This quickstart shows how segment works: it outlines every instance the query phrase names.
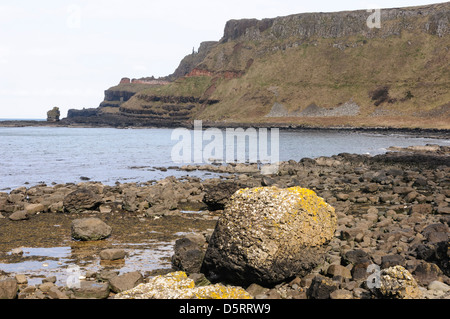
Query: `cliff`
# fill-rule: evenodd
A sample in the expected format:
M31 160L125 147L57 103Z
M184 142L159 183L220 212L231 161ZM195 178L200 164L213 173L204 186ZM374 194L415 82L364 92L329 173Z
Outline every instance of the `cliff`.
M168 80L175 80L188 74L199 64L203 61L210 52L213 47L219 42L215 41L207 41L201 43L197 52L194 51L192 54L188 55L184 58L182 60L177 68L174 73L167 77Z
M367 22L371 13L365 10L330 13L306 13L261 20L253 19L231 20L226 23L222 39L218 42L207 42L200 47L199 52L186 57L175 72L166 78L170 84L128 88L124 92L122 84L106 93L102 107L128 120L137 119L151 123L189 122L196 118L212 123L244 123L257 125L334 126L450 128L449 52L450 44L450 2L439 4L407 8L381 9L381 28L370 28Z

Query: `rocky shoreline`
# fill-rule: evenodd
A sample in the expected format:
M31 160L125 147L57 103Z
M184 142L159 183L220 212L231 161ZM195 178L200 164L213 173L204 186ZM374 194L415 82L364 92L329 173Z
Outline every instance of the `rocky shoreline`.
M33 259L23 253L23 247L57 247L63 245L72 246L72 258L68 264L82 266L81 287L70 288L64 280L50 274L34 278L25 272L0 272L0 298L21 299L119 298L134 288L133 297L145 295L158 297L183 296L212 298L221 290L223 298L290 299L361 299L394 298L450 299L450 252L449 248L450 204L450 148L439 146L428 146L399 149L377 156L347 154L295 161L282 162L277 175L267 176L261 174L257 167L250 165L234 165L223 167L216 165L180 167L187 172L198 169L227 173L221 178L204 180L188 177L177 179L172 177L140 184L119 184L108 186L92 182L76 184L42 185L22 187L0 195L0 264L13 264ZM211 276L202 272L202 264L218 221L226 214L235 193L243 189L285 189L297 187L312 191L334 208L336 219L334 234L324 247L324 259L307 273L266 285L262 282L238 285L225 289L227 282L211 284ZM172 245L170 260L165 260L167 266L153 271L131 271L120 274L121 265L126 264L136 247L150 239ZM370 287L371 267L378 270L383 284L381 288ZM155 281L166 284L167 292L155 292L151 286ZM206 290L174 293L175 289L192 289L203 286L210 287Z
M283 123L241 123L219 122L202 122L203 129L214 128L224 129L229 128L278 128L283 131L338 131L368 133L383 134L406 134L419 137L436 138L450 138L450 129L435 129L415 127L389 127L385 126L375 127L339 126L334 127L330 126L318 126L302 125ZM4 120L0 121L0 127L61 127L84 128L107 128L128 129L161 128L173 129L182 127L183 128L194 129L194 124L191 122L172 122L163 123L154 121L130 119L126 121L114 120L112 119L99 121L95 120L90 121L88 120L76 121L65 118L57 122L53 122L29 120Z

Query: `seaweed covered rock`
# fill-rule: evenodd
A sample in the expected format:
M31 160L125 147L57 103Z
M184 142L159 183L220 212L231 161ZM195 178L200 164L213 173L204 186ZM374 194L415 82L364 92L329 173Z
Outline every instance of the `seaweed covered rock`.
M213 282L227 282L244 286L253 283L257 283L264 286L270 286L297 276L304 276L322 262L325 249L328 242L333 238L336 228L337 220L334 209L314 192L308 189L297 187L282 189L276 187L245 188L237 191L232 197L219 221L211 238L202 266L202 272Z
M200 287L195 286L194 280L188 278L185 272L177 272L152 278L147 284L141 284L130 290L122 292L116 295L114 299L252 299L251 295L247 293L244 289L237 287L226 286L219 284Z

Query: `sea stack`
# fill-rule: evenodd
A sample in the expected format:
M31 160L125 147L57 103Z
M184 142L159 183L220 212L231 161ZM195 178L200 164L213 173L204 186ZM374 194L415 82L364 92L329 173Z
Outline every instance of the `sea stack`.
M58 107L54 107L53 109L47 112L47 122L56 122L60 121L60 111Z

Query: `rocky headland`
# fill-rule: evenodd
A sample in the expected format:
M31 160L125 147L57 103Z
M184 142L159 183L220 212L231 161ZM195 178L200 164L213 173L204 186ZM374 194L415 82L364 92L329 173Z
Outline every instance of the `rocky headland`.
M65 120L68 125L163 126L190 125L194 119L212 123L216 126L235 122L244 125L324 127L373 127L449 129L450 115L448 80L448 61L450 6L449 2L430 5L380 10L380 28L370 28L368 23L371 13L364 10L324 13L301 13L277 18L230 20L225 24L223 36L219 41L202 42L197 52L187 55L173 74L160 79L123 81L105 91L105 99L98 107L82 110L71 110Z
M0 195L0 261L1 265L43 260L23 253L24 247L71 247L70 263L55 256L54 261L62 263L63 268L75 265L81 267L79 287L69 287L64 279L48 273L37 277L25 271L8 271L0 274L0 298L39 299L95 298L225 298L290 299L363 299L384 298L405 299L450 299L450 252L449 248L450 204L450 151L448 147L430 145L396 150L377 156L346 154L312 159L306 158L281 163L277 175L262 175L257 166L240 164L224 166L206 165L176 168L187 172L198 169L224 172L221 178L203 180L190 177L108 186L93 182L22 187ZM164 267L149 272L139 270L119 272L137 249L150 241L169 243L171 253ZM144 258L141 265L151 262Z
M127 127L192 127L194 120L200 120L214 127L228 127L233 124L243 127L318 128L407 129L450 130L450 111L448 81L448 48L450 44L450 2L413 7L380 9L380 28L369 28L368 20L373 12L362 10L325 13L301 13L277 18L231 20L226 23L222 39L202 42L198 49L185 57L173 73L161 78L121 79L118 84L105 90L104 100L87 108L69 110L67 116L56 123L52 114L48 122L23 121L0 122L0 126L24 126Z

